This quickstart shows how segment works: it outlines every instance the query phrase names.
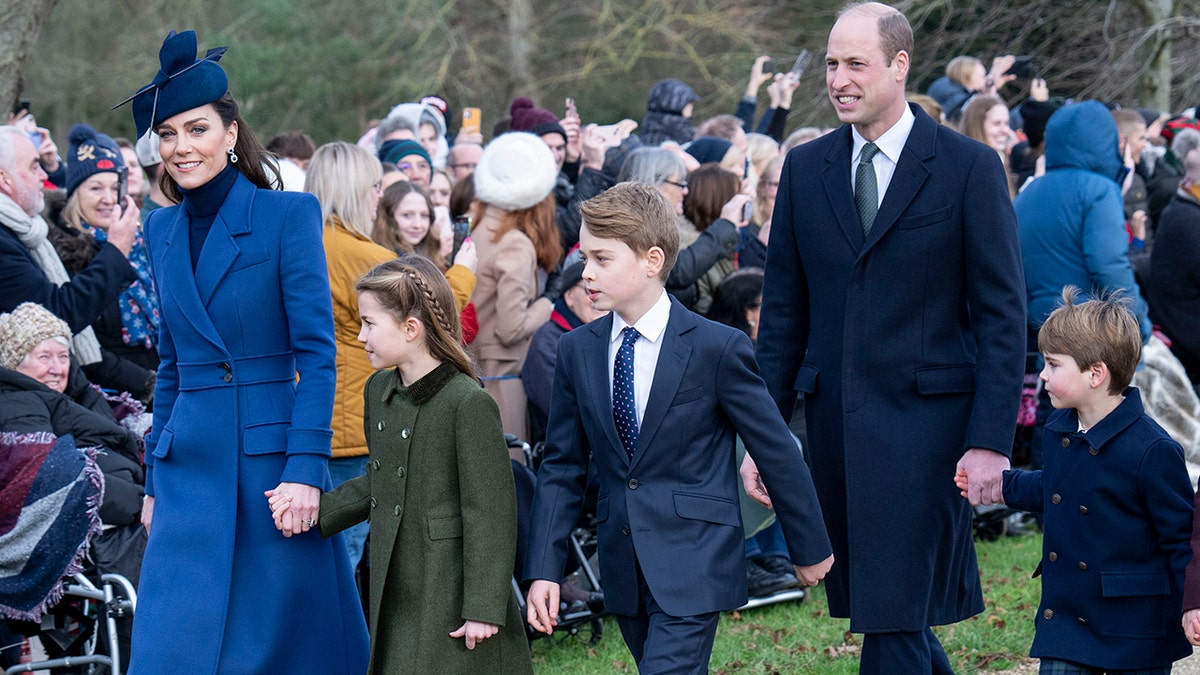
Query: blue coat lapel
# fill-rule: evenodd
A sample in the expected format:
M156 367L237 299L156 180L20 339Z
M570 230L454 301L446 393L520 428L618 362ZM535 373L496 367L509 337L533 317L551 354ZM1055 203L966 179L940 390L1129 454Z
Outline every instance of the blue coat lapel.
M696 326L697 317L672 298L669 320L662 337L663 341L658 360L648 402L639 431L636 451L630 469L637 465L654 439L677 392L687 367L693 347L685 335Z
M932 173L926 164L934 159L934 136L937 124L916 105L910 104L916 118L878 212L870 233L863 248L864 254L893 227Z
M159 279L160 303L173 302L198 334L211 343L222 352L226 351L216 328L197 292L196 278L193 274L189 245L189 231L190 221L184 207L177 206L171 219L164 219L160 226L156 221L155 226L165 228L162 256L156 262L155 272Z
M862 248L864 240L861 223L854 201L850 173L852 138L849 125L844 125L833 132L838 137L825 157L825 165L821 175L826 195L830 195L830 206L848 242L856 252Z
M244 177L239 175L215 218L198 260L195 273L197 290L204 305L208 305L216 289L227 274L240 252L234 236L250 234L251 213L255 187Z
M584 352L587 365L587 386L590 392L594 409L600 412L600 424L613 452L627 464L629 459L616 429L613 413L608 356L613 317L611 312L604 317L585 325L590 332L589 343Z

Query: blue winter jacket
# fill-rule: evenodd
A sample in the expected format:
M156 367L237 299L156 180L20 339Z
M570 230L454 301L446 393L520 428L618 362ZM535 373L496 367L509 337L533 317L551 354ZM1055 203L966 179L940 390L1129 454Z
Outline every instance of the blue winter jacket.
M1051 116L1046 128L1046 174L1030 183L1014 201L1027 290L1028 325L1036 331L1058 305L1063 286L1072 284L1088 294L1119 289L1133 299L1144 339L1150 335L1151 323L1127 255L1128 237L1124 226L1123 203L1118 181L1125 172L1119 152L1118 131L1109 109L1097 102L1089 101L1062 107Z

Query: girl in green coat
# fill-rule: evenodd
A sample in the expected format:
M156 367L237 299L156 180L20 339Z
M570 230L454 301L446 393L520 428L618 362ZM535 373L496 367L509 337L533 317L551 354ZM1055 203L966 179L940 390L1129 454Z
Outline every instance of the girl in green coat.
M461 330L450 287L440 270L420 256L406 256L376 266L356 284L362 327L358 337L377 371L366 384L364 425L370 457L367 473L322 496L319 514L321 533L327 537L369 518L371 673L532 673L528 644L511 583L516 551L516 503L512 473L497 406L481 386L461 345ZM277 523L289 506L285 496L272 494L270 501Z

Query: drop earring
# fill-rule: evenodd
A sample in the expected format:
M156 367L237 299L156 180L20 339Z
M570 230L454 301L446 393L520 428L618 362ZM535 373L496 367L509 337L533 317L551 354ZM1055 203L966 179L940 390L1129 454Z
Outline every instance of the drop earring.
M229 158L230 163L235 164L237 163L239 158L235 151L233 147L228 147L227 151Z

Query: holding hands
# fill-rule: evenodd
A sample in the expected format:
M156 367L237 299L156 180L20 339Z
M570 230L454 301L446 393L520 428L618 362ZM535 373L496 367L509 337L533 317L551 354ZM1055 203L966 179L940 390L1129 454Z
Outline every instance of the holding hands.
M1004 455L995 451L979 448L970 448L959 461L954 479L963 497L966 497L972 506L998 504L1003 504L1003 472L1010 468L1010 460Z
M1196 646L1200 646L1200 609L1190 609L1183 614L1182 621L1182 625L1186 636L1190 643Z
M490 623L467 620L460 628L450 633L450 637L455 638L465 638L465 645L468 650L473 650L477 644L481 642L485 639L498 634L499 626Z
M276 526L286 537L307 532L316 525L320 501L320 490L312 486L296 483L282 482L274 490L269 490L264 493L268 500Z

